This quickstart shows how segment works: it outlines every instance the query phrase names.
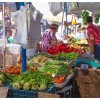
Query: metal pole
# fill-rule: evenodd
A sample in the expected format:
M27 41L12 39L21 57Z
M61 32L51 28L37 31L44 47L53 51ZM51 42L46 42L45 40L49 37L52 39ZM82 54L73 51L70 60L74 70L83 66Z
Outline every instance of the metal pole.
M22 50L21 53L22 53L22 72L25 72L26 71L26 67L27 67L26 49L22 47L21 47ZM21 7L21 6L25 6L23 2L20 2L19 5ZM27 20L27 16L26 16L26 20ZM18 9L19 11L20 9ZM26 14L27 15L27 14ZM28 30L27 31L28 31Z
M2 19L3 23L3 32L4 44L3 59L3 68L7 67L6 66L5 59L6 47L6 40L5 27L5 4L3 2L3 21Z
M26 48L25 50L22 46L22 72L25 72L26 70L26 64L27 66L26 61Z

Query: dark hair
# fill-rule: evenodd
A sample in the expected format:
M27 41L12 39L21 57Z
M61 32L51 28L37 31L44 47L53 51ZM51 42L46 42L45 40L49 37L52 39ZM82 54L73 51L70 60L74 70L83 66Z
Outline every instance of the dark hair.
M59 26L58 25L53 23L53 24L50 25L50 29L52 29L56 30Z
M93 18L90 16L89 15L86 19L87 24L88 23L92 23L93 22Z
M81 25L79 25L78 28L81 28Z
M84 30L87 28L83 27L80 29Z
M67 23L67 21L64 21L64 25L68 24Z

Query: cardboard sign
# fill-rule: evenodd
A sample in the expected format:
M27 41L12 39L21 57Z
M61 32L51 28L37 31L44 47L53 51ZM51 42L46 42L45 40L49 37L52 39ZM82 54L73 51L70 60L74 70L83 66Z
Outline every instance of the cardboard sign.
M38 98L60 98L60 96L56 94L46 93L38 92Z
M0 87L0 98L6 98L8 93L8 87Z

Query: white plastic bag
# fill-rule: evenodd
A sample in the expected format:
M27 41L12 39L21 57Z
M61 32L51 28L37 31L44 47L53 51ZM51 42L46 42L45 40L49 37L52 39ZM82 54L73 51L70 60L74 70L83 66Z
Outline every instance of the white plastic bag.
M21 7L21 9L19 11L15 12L16 13L12 16L15 22L15 24L17 31L17 35L15 37L15 43L17 43L21 45L22 45L23 48L31 48L35 47L35 43L41 40L41 28L40 21L42 17L42 14L34 8L33 10L33 8L29 8Z
M53 15L55 16L61 12L63 11L63 7L62 4L64 3L60 2L49 2L49 8Z

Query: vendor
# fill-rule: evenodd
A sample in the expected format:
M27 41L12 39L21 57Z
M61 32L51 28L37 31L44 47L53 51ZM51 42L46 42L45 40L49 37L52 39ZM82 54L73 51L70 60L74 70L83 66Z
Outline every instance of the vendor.
M67 35L70 37L75 38L75 33L73 28L72 28L70 33Z
M100 61L100 29L99 31L98 27L96 27L93 23L93 18L90 16L88 16L86 20L88 26L87 29L88 41L91 52L92 53L94 54L94 58Z
M51 47L57 45L58 41L57 43L56 35L55 35L58 30L58 25L56 24L51 24L49 29L45 30L43 34L42 39L40 46L41 47L41 51L44 52L50 48Z

